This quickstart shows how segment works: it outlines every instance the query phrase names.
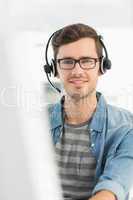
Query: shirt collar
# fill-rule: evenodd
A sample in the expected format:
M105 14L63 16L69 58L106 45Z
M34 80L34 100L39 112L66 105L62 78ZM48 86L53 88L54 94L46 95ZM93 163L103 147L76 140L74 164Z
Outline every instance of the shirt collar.
M90 122L89 128L98 132L102 132L105 120L106 120L106 102L103 96L100 92L97 92L97 97L98 101L97 105L96 110L92 118L91 123ZM61 102L60 102L56 104L55 104L51 110L50 115L51 128L54 129L60 126L62 126L62 121L61 106Z
M91 122L89 126L89 128L98 132L102 132L103 128L106 118L106 114L107 104L103 95L99 92L98 91L96 95L97 95L98 102L97 105L96 110L92 118Z

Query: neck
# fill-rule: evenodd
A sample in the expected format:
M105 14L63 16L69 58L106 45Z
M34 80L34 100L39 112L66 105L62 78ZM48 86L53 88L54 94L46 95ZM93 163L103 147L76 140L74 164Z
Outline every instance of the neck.
M85 98L78 99L74 99L69 96L65 96L65 101L64 108L66 115L65 122L66 122L70 124L79 124L89 120L92 116L96 109L97 103L96 92L91 95Z

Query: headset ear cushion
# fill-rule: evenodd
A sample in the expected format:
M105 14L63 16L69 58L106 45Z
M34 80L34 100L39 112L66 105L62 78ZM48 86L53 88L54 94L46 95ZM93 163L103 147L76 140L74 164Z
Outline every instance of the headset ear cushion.
M105 62L104 60L105 64L103 65L105 65L107 70L111 69L111 60L110 60L106 58Z
M51 66L52 72L54 76L57 76L57 72L56 63L54 59L52 59L51 62Z
M51 71L51 66L46 64L45 66L44 64L44 69L45 73L51 75L52 69Z
M103 75L106 71L107 70L111 69L111 61L107 58L103 58L101 62L100 69L100 70Z

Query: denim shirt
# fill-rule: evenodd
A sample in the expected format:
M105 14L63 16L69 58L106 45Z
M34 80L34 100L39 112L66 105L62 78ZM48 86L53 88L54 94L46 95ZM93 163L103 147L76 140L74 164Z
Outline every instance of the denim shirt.
M87 147L90 148L92 152L96 159L97 163L95 178L95 186L93 190L92 195L101 190L108 190L113 192L116 196L118 200L128 200L128 194L130 189L133 184L133 115L129 111L107 104L102 94L97 91L99 98L96 110L94 114L90 124L88 127L90 135L91 141L91 145ZM60 138L62 130L62 124L61 105L60 101L59 103L49 106L48 110L49 112L51 131L53 141L54 145Z

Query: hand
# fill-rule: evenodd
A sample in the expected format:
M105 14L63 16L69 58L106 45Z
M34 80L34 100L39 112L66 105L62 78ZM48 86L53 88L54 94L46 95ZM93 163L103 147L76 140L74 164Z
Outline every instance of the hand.
M89 199L90 200L117 200L117 199L114 193L110 191L104 190L97 192L94 196Z

